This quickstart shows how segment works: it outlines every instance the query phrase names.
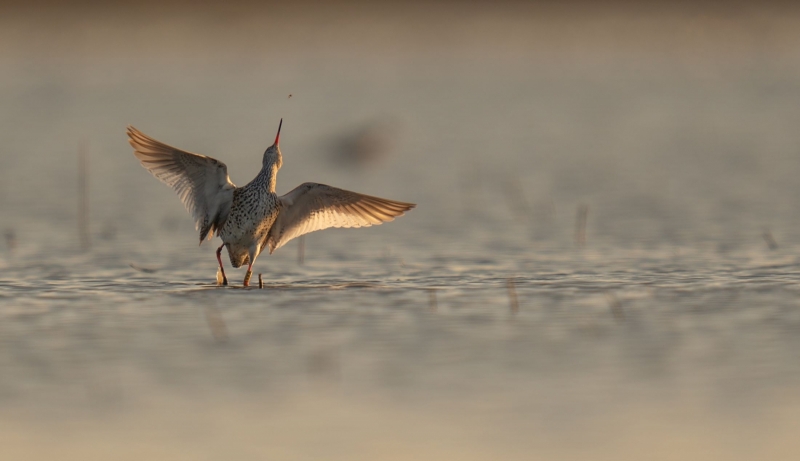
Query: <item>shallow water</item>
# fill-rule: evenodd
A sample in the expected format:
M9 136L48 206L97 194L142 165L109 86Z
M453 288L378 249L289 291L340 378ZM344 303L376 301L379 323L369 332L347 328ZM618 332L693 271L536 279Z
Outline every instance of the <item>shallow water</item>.
M786 44L800 44L795 11L696 15L691 12L576 14L582 10L465 8L456 21L448 7L419 7L421 15L402 10L303 12L289 8L270 15L197 13L189 18L163 6L155 20L138 10L84 16L20 10L1 26L0 198L4 229L14 233L0 257L0 449L7 459L466 459L794 459L800 450L796 439L800 376L800 235L799 130L800 62ZM333 230L307 235L303 265L295 242L256 261L265 289L239 287L244 271L228 269L232 287L215 287L215 241L198 246L193 225L174 194L137 165L124 138L127 123L172 145L218 157L229 165L232 181L243 185L254 176L280 117L284 117L279 193L308 180L420 204L396 222L368 229ZM343 163L336 146L376 121L388 125L386 155L373 165ZM83 252L78 236L76 150L83 139L89 146L91 248ZM585 238L576 227L580 207L587 206Z

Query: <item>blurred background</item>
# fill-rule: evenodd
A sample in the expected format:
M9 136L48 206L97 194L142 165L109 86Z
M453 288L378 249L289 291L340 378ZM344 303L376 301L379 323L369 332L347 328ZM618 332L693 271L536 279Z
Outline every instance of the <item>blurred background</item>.
M0 454L3 459L371 459L633 459L796 459L800 379L800 154L800 6L772 2L219 2L32 2L0 3L0 381ZM377 228L317 232L257 260L265 290L216 289L214 241L198 247L193 224L174 193L140 168L124 135L128 124L167 144L221 159L238 186L254 178L282 117L280 194L308 180L419 205L404 217ZM239 286L244 272L230 269L229 278Z

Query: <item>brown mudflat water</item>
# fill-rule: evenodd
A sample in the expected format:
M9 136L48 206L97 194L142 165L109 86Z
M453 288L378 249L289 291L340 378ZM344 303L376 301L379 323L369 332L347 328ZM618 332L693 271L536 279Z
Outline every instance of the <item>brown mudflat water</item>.
M0 459L329 459L577 459L796 459L800 381L800 75L798 11L776 10L629 11L625 8L415 7L285 8L194 12L154 5L122 11L16 10L0 17L0 210L7 241L0 262ZM139 166L124 138L127 123L171 145L217 157L228 164L232 180L241 186L254 177L280 117L284 117L279 193L311 180L420 205L394 223L368 229L327 231L307 236L303 265L295 242L256 261L265 289L215 288L215 242L198 247L190 218L174 194ZM82 251L78 230L78 148L88 151L90 249ZM374 161L359 165L346 157L366 137L379 136ZM231 269L228 276L238 286L244 273Z

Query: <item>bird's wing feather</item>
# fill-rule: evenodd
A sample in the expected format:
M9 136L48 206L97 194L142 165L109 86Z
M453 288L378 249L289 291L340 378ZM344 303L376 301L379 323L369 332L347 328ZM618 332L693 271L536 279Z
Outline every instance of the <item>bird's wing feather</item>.
M285 195L279 198L281 210L268 235L267 241L271 253L292 239L308 233L332 227L366 227L391 221L416 206L414 204L401 202L370 196L315 183L304 183Z
M230 180L225 164L213 158L180 150L160 142L129 126L127 130L129 142L134 149L134 155L140 160L141 164L157 178L177 192L186 209L191 213L200 232L200 241L211 237L214 231L218 231L224 223L230 210L235 186Z

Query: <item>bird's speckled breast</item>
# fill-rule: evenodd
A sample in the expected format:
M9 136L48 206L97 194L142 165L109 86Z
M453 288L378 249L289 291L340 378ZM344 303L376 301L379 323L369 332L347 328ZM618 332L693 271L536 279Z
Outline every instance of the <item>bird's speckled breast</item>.
M232 264L237 267L247 263L249 250L256 244L265 241L266 237L278 214L279 208L277 195L262 189L250 188L246 187L235 190L230 213L219 235L223 242L227 245ZM256 255L261 252L259 247Z

